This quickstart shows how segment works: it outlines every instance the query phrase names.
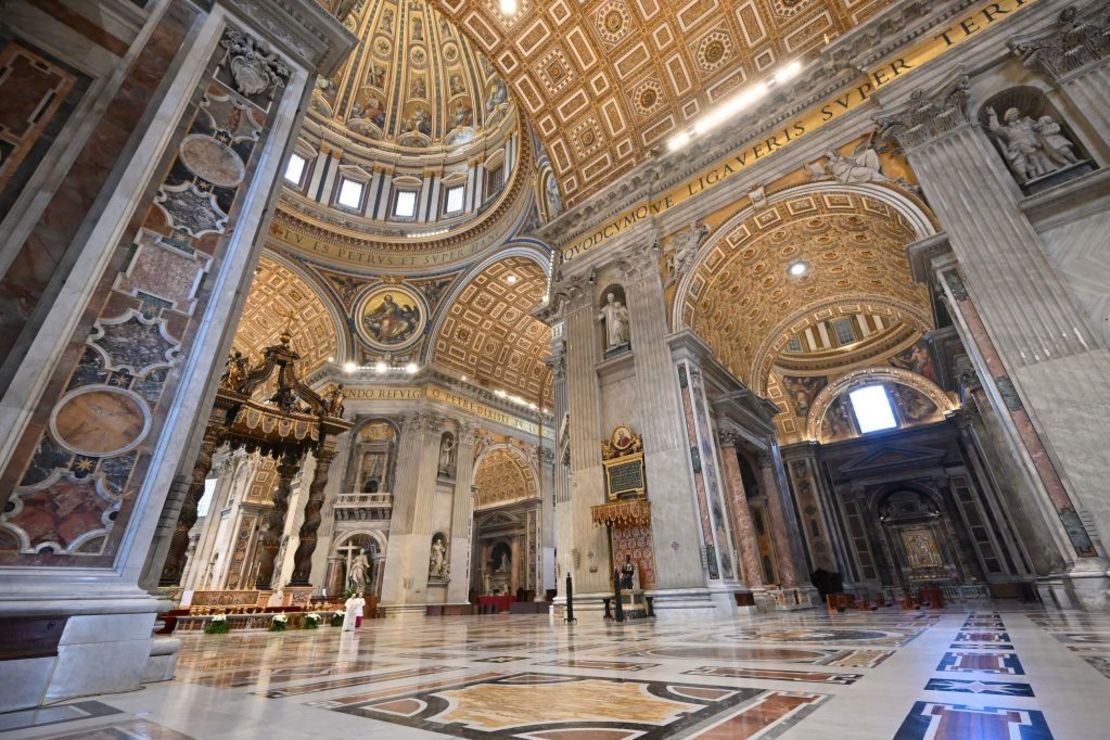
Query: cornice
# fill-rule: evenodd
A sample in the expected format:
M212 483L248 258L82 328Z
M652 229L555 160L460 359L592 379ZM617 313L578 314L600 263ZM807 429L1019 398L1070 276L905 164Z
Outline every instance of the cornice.
M314 0L220 0L221 4L243 20L251 30L260 33L313 72L324 76L331 75L357 43L357 38L346 29L338 19L333 16Z

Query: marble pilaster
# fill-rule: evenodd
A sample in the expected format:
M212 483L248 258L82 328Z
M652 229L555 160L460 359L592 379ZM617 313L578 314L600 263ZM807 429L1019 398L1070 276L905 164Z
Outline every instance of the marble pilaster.
M674 548L673 543L696 543L698 538L690 492L691 480L685 446L683 414L676 386L676 377L667 340L669 332L664 291L655 250L643 250L616 263L623 277L630 318L630 333L648 486L648 497L651 504L651 530L654 553L655 588L660 590L705 587L704 570L694 547Z
M1105 563L1091 543L1081 515L1087 510L1105 542L1110 534L1110 498L1105 495L1104 435L1106 418L1110 418L1110 356L1047 255L1041 239L1020 206L1022 194L1001 157L971 112L971 80L958 76L932 92L917 90L906 105L878 119L885 135L902 145L936 214L945 229L959 266L956 289L981 327L972 338L990 373L992 402L1022 417L1013 420L1041 478L1043 491L1063 518L1078 560L1091 558L1090 569L1105 572ZM1073 389L1083 389L1082 403L1078 402Z
M456 451L455 478L448 552L449 576L447 603L463 604L468 603L471 542L473 531L473 499L471 495L471 486L474 476L475 446L477 427L470 422L463 422L459 425Z

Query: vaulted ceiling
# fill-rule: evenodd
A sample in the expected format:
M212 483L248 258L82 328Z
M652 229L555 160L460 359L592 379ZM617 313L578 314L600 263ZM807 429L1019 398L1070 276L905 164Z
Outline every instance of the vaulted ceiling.
M771 368L787 349L789 342L808 327L844 316L880 316L889 328L902 323L917 331L931 330L932 318L926 290L911 278L904 247L919 238L910 222L890 205L871 197L850 192L824 191L796 195L771 205L741 221L727 224L712 239L712 243L693 275L682 308L684 322L702 336L734 373L760 393L766 393ZM804 275L791 275L791 266L805 265Z
M277 343L282 329L288 326L292 336L291 345L304 358L299 369L302 378L338 354L339 340L335 325L323 301L312 286L286 266L264 255L258 265L237 331L233 347L256 361L265 347Z
M644 160L652 148L688 126L707 108L748 81L761 79L893 4L892 0L519 0L513 15L501 14L498 0L430 0L484 53L511 88L522 111L535 127L551 159L566 204L574 205ZM368 0L369 7L383 0Z
M497 390L503 390L537 403L550 392L549 371L542 361L550 352L551 329L531 316L531 311L540 306L546 294L547 279L544 270L530 259L514 255L495 262L474 277L448 308L443 324L435 340L434 362L439 366L467 376L471 380Z

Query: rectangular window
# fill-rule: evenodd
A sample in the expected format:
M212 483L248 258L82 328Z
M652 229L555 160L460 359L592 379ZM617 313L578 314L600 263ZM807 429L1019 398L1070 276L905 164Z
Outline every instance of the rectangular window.
M212 503L218 479L214 478L209 478L205 480L204 491L201 498L197 504L196 514L198 518L207 516Z
M789 352L795 353L799 353L803 351L801 340L795 336L788 341L787 350Z
M870 385L851 391L849 395L861 432L865 434L871 432L880 431L897 427L897 423L891 406L888 394L882 385Z
M852 324L850 319L840 319L833 323L834 330L837 338L838 343L842 346L853 343L856 339Z
M486 174L486 181L485 196L487 199L495 195L501 190L503 184L504 168L499 165L496 169L488 170Z
M364 187L363 183L344 178L341 181L338 199L338 204L348 208L357 209L361 208Z
M397 196L395 201L393 215L399 218L414 218L416 211L416 191L397 191Z
M307 162L305 158L295 153L291 153L284 175L285 180L291 184L297 185L301 185Z
M464 206L464 185L457 185L459 186L448 187L445 196L445 214L454 214L462 211Z

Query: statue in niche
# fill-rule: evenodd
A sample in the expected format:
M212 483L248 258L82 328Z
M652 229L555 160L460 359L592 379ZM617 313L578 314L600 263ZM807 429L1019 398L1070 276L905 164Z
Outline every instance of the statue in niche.
M360 551L358 555L353 559L347 579L347 585L348 589L354 589L357 595L362 595L365 591L367 586L369 569L369 561L365 551Z
M438 475L445 477L450 477L454 474L455 451L455 439L450 433L446 433L442 436L439 456Z
M1000 122L993 107L987 107L986 111L987 117L987 127L990 133L1003 144L1003 153L1010 168L1022 184L1054 172L1064 167L1078 162L1072 142L1063 135L1060 125L1050 116L1043 116L1037 121L1028 116L1024 116L1017 108L1008 108Z
M429 577L433 578L446 579L449 572L449 566L447 560L447 552L444 541L444 537L441 533L437 533L433 538L431 546L429 565Z
M596 319L604 322L606 333L606 351L611 351L622 347L626 347L630 345L629 332L629 314L627 308L618 300L613 292L609 292L606 297L606 301Z

